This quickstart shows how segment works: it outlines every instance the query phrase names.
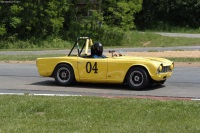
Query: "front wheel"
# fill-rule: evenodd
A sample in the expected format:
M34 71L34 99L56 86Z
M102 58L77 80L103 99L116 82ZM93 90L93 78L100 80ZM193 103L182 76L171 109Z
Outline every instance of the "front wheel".
M135 90L140 90L146 88L149 84L149 77L147 73L143 68L139 67L135 67L131 68L128 72L127 77L127 82L130 88L134 89Z
M61 64L57 66L54 72L54 77L56 82L61 85L71 85L75 79L74 72L71 66L70 66L66 64Z

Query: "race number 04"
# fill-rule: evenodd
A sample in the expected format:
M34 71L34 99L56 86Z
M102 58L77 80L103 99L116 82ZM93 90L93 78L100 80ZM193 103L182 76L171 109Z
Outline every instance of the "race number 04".
M96 61L92 67L92 63L91 62L87 62L86 65L86 71L87 73L91 73L91 71L94 71L94 73L98 73L97 63Z

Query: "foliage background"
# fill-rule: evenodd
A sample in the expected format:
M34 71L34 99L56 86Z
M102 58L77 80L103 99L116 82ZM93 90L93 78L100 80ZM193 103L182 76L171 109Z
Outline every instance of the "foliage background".
M196 29L200 29L200 1L198 0L143 0L142 9L139 13L136 14L136 19L135 23L136 23L138 29L142 30L151 29L160 29L164 31L169 31L173 28L171 27L189 28Z
M54 48L64 47L64 43L75 40L76 37L81 36L87 36L91 37L96 41L100 41L105 45L118 46L123 45L123 40L127 38L125 32L136 29L141 30L149 30L147 29L155 30L170 31L174 27L194 29L200 30L200 0L105 0L101 1L101 5L99 6L90 2L92 0L82 0L85 6L78 7L77 5L81 0L59 0L61 1L53 0L34 0L6 1L0 0L0 49L6 49L15 48L19 49L30 48ZM88 11L93 11L89 16L83 15L89 13Z

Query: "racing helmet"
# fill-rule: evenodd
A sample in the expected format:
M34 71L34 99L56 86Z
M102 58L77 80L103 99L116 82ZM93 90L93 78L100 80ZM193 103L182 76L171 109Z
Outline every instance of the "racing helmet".
M96 55L101 56L103 52L103 45L101 43L98 42L94 43L91 47L91 55Z

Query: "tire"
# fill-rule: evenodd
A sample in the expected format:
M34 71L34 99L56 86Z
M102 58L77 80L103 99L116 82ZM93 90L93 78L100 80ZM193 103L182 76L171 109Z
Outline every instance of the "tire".
M166 80L164 80L159 83L162 85L164 84Z
M134 67L130 69L127 74L127 82L130 88L136 90L140 90L144 89L149 85L150 79L147 72L142 68L140 67Z
M150 83L150 86L161 85L163 85L164 84L166 80L159 81L155 81L153 79Z
M55 69L54 73L54 77L57 84L58 83L59 85L68 86L66 85L71 85L74 81L75 79L74 72L71 66L66 64L62 64L58 65Z

